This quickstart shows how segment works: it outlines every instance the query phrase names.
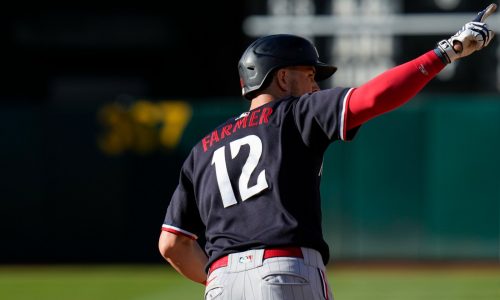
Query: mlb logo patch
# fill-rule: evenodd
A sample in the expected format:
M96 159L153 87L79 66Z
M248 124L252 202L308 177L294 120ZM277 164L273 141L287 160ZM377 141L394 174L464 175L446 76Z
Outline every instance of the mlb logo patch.
M252 262L253 258L253 256L251 255L244 255L246 256L241 256L239 259L239 263L244 263L244 264Z

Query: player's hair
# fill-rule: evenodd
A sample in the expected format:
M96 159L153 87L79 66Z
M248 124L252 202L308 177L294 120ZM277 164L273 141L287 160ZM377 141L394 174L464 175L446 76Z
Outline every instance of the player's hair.
M315 77L316 81L321 81L331 76L338 68L319 61L319 57L316 47L308 40L299 36L287 34L277 34L259 38L249 45L243 54L238 64L238 68L243 96L248 99L252 99L256 92L266 87L269 83L273 73L276 69L291 66L313 66L317 69Z

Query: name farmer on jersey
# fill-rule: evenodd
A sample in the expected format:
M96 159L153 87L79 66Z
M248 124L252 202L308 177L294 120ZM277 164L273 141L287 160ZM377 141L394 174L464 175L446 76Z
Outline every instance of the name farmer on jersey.
M271 107L265 107L262 109L258 108L249 112L243 113L240 117L236 119L236 123L234 125L231 123L221 126L213 131L212 133L206 136L202 140L202 144L204 152L205 152L211 147L233 133L243 128L254 127L260 125L269 123L269 117L273 111Z

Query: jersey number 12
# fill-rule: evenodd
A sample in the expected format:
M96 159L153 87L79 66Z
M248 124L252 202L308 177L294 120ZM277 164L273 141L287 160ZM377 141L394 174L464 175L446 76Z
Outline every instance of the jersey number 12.
M250 187L248 186L251 174L255 169L262 154L262 143L260 138L255 135L249 135L240 139L233 141L229 144L231 156L233 160L238 154L242 145L249 145L250 148L249 155L241 171L238 183L239 190L242 201L244 201L260 192L268 187L268 184L265 177L265 170L263 170L259 173L256 184ZM215 165L216 176L224 207L226 207L237 204L236 196L232 187L227 169L225 154L225 146L222 146L214 152L212 160L212 165Z

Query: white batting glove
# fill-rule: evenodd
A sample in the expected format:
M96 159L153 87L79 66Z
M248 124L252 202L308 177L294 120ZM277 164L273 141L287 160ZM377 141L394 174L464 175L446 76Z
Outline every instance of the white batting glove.
M497 6L496 4L490 4L487 8L480 12L472 22L467 23L454 35L448 39L443 40L438 43L437 47L448 63L450 63L468 55L485 47L490 43L494 36L494 32L489 29L487 24L483 22L496 10Z

